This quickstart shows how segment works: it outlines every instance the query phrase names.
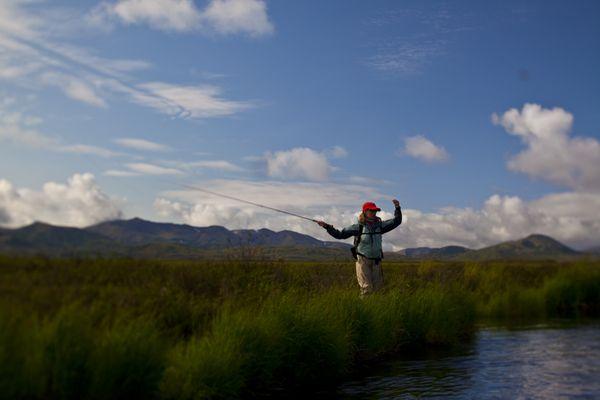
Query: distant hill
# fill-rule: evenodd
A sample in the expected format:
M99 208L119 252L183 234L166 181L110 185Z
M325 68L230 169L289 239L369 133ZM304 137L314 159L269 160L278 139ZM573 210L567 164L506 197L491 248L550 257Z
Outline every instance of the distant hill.
M522 259L567 258L582 255L582 253L576 251L554 239L548 236L539 234L533 234L522 239L506 242L476 250L469 251L457 257L458 259L479 260L504 259Z
M196 227L184 224L162 223L133 218L128 220L113 220L94 225L83 229L57 226L37 222L19 229L0 229L0 253L27 255L43 255L53 257L89 256L148 258L203 258L236 257L246 254L289 259L332 259L337 258L350 259L349 244L342 242L321 241L311 236L287 230L277 232L267 229L249 229L229 230L221 226ZM517 259L559 259L600 254L600 248L593 249L589 252L578 252L545 235L534 234L524 238L474 250L458 246L408 248L398 252L386 252L385 258L390 260L417 259L465 260Z
M162 223L149 221L137 218L126 220L117 220L105 222L85 228L86 232L92 232L126 245L143 245L155 243L177 244L202 248L216 248L246 246L265 246L269 247L292 246L346 248L350 247L347 243L322 241L308 235L286 230L276 232L265 228L257 230L248 229L230 230L221 226L196 227L184 224Z
M589 248L584 251L586 253L596 255L600 255L600 246L597 246Z
M414 248L410 248L404 249L395 253L395 254L399 256L403 256L409 258L446 258L454 256L465 253L471 251L471 250L465 247L452 245L453 246L445 246L440 248L422 247Z
M226 254L233 257L241 252L235 249L255 248L254 253L285 258L314 258L333 257L350 254L348 243L322 241L310 236L287 230L276 232L268 229L250 230L229 230L221 226L198 227L182 224L152 222L138 218L108 221L82 229L58 226L37 222L19 229L0 229L0 252L11 254L32 255L36 254L54 257L64 257L90 255L95 256L115 256L141 258L211 258ZM288 252L290 257L285 257Z
M124 254L125 249L110 239L98 234L77 228L55 226L39 222L17 229L4 229L0 231L0 251L4 253L29 254L39 254L59 256L70 256L88 254L105 254L110 255Z
M509 241L486 247L479 249L470 249L460 246L447 246L439 248L421 247L404 249L400 251L389 254L388 258L395 259L430 259L453 260L473 260L478 261L500 259L557 259L578 257L593 254L593 251L579 252L574 250L554 239L548 236L539 234L533 234L519 240Z

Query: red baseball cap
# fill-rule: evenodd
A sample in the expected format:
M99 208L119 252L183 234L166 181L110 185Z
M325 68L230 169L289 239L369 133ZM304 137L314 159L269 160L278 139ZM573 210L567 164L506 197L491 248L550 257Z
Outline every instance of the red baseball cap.
M377 207L375 203L371 202L365 202L362 207L363 212L367 210L380 211L381 211L381 209Z

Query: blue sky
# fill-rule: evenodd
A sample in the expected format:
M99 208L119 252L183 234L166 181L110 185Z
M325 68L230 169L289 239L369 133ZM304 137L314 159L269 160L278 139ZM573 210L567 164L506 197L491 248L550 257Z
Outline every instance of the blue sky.
M405 210L405 223L389 237L388 245L395 249L409 246L457 244L478 247L536 232L549 234L579 248L600 244L600 115L597 111L600 100L600 6L596 1L506 2L336 1L188 0L34 1L6 0L0 11L0 225L16 227L38 220L80 227L106 219L136 217L201 225L218 224L233 228L292 229L325 238L320 227L183 189L179 184L192 183L346 225L351 224L362 201L375 200L391 213L391 199L397 196Z

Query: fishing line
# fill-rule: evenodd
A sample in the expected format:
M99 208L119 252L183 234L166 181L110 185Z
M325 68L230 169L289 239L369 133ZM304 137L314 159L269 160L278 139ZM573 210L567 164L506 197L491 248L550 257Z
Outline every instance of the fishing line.
M198 187L193 185L185 184L178 184L178 185L189 189L198 191L229 199L259 207L270 210L289 215L314 222L318 222L317 220L298 214L288 211L269 206L251 201L239 198L229 195L217 192L207 189ZM176 182L171 182L174 184Z
M192 190L201 192L224 198L266 209L280 213L292 216L313 222L319 222L318 220L295 213L290 211L284 210L270 206L247 200L226 194L207 189L194 185L182 183L179 183L173 180L155 177L154 175L153 180L169 184L171 186L178 186ZM99 171L103 169L92 157L88 157L87 161L95 165ZM194 171L190 171L195 175L198 175Z

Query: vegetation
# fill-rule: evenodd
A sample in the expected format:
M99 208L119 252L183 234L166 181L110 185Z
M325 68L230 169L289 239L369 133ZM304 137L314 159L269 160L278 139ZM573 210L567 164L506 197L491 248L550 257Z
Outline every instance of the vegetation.
M182 261L103 260L24 258L0 258L0 396L8 398L157 398L175 399L252 397L313 390L334 385L366 361L404 350L409 346L447 346L471 338L478 321L493 318L503 319L600 316L600 261L562 262L537 261L517 262L447 262L425 261L389 262L384 265L386 290L364 299L359 298L351 262L325 263L272 260Z

